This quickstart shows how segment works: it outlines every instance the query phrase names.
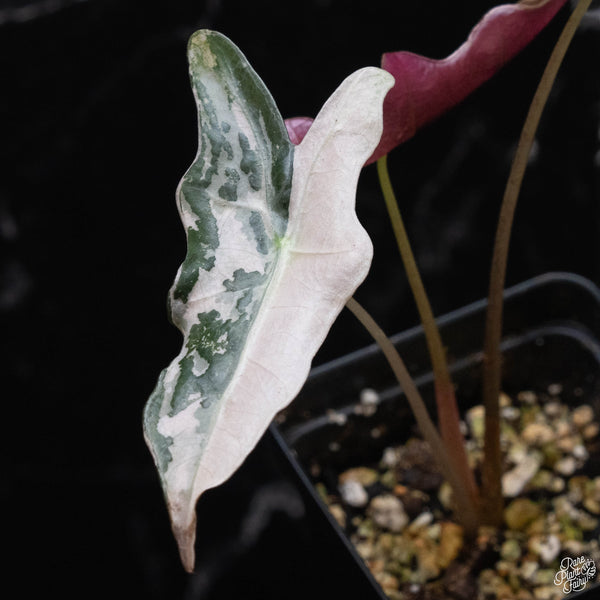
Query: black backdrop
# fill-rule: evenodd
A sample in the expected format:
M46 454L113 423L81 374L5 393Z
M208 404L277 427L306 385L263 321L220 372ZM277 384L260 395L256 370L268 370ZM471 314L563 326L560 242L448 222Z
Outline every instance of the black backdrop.
M158 374L179 349L179 334L166 320L164 297L186 249L174 202L174 188L196 152L195 110L188 82L185 47L190 32L204 26L228 35L244 52L269 87L284 116L312 115L344 77L359 67L378 64L382 51L406 49L440 59L458 46L492 1L431 2L312 0L292 4L270 0L147 1L117 0L3 1L0 10L1 137L0 220L0 312L2 344L3 475L0 479L5 549L11 557L2 580L15 581L26 599L57 591L65 598L299 598L316 583L305 573L328 562L289 496L286 481L268 482L262 491L245 499L232 483L224 497L211 502L200 520L199 574L188 578L180 568L157 481L141 432L141 410ZM568 7L526 51L462 104L390 155L390 167L407 225L434 309L439 314L485 295L495 218L520 127L549 50L568 14ZM600 31L597 11L576 36L544 117L517 214L508 277L509 284L549 270L572 270L600 283L598 202L599 198ZM374 166L362 172L357 211L375 242L373 270L357 296L390 333L417 323L377 186ZM370 342L348 314L342 314L315 362L323 361ZM242 506L268 506L241 543L229 513ZM258 454L246 478L260 480L268 460ZM222 518L223 531L213 525Z

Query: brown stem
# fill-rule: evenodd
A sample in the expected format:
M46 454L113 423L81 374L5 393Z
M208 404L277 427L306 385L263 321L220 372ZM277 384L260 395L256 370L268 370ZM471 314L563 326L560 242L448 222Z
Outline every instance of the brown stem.
M387 167L387 155L376 161L380 184L406 273L422 323L433 370L435 383L435 393L439 427L447 451L464 484L466 492L471 498L474 504L478 503L479 494L473 473L469 466L463 436L460 430L460 421L453 383L449 371L445 351L432 309L417 266L390 179Z
M444 444L435 426L430 418L425 405L415 384L393 344L369 314L355 299L351 298L346 305L371 335L380 347L407 398L423 437L428 443L443 475L452 487L457 510L457 515L467 535L473 536L477 528L477 507L472 498L466 491L465 482L448 455Z
M491 267L484 347L483 384L483 398L485 409L485 437L484 460L482 467L482 521L498 527L502 522L503 502L501 485L502 463L500 444L500 429L499 398L501 382L501 361L500 344L502 332L503 300L502 300L512 225L517 202L528 159L542 112L561 63L578 25L592 0L580 0L564 28L554 48L536 91L523 127L502 202L496 234Z

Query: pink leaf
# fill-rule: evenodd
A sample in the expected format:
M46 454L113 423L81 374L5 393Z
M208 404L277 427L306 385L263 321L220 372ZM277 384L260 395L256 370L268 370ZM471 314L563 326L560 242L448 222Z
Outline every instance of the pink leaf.
M288 133L289 137L292 143L296 145L300 144L312 124L313 119L308 117L295 117L284 120Z
M384 130L379 145L366 164L373 162L413 136L418 129L460 102L486 81L533 40L567 0L522 0L518 3L501 5L488 12L472 31L468 38L454 53L442 60L434 60L404 51L383 54L381 66L395 77L396 83L384 101ZM313 121L305 116L286 120L289 135L294 144L299 144Z

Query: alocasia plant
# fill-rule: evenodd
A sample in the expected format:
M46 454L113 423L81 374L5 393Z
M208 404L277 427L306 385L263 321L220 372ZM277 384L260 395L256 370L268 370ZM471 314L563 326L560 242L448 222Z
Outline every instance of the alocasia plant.
M256 444L276 413L291 401L304 383L313 357L339 312L369 271L373 245L356 218L354 207L357 181L361 168L413 135L416 129L465 97L522 48L543 28L566 0L527 0L490 11L461 48L444 61L433 61L407 53L386 54L382 63L396 78L380 68L365 68L348 77L329 99L316 119L292 119L284 123L270 94L239 50L224 35L205 30L192 35L188 49L192 86L198 110L199 144L197 156L181 181L177 194L178 208L186 231L188 250L169 295L171 318L184 335L182 351L162 373L145 409L144 434L157 464L184 567L190 572L194 567L195 507L199 495L229 478ZM429 436L466 516L476 525L476 496L467 491L460 500L460 480L469 485L457 453L444 451L433 425L428 426L424 407L415 409ZM353 300L349 305L357 315L362 311Z
M171 318L184 335L182 351L162 374L145 408L144 432L158 468L184 567L190 572L194 566L195 506L199 495L229 478L251 451L277 412L293 399L305 381L313 357L339 312L369 271L372 254L372 243L356 218L354 205L358 177L362 166L379 141L382 129L382 102L394 79L382 69L365 68L348 77L327 101L302 143L294 148L271 95L238 48L220 33L204 30L193 34L188 47L191 81L198 109L199 145L197 156L181 181L177 194L178 208L186 230L188 250L169 295Z

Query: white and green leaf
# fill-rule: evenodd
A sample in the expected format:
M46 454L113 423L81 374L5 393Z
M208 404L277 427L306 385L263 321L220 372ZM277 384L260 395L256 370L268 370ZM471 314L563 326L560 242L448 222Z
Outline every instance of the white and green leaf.
M199 143L197 156L178 187L177 203L187 236L188 250L169 295L171 318L184 335L182 351L162 374L144 410L144 433L158 468L183 563L190 572L194 566L195 506L199 495L229 478L257 443L276 413L293 399L305 381L313 357L341 309L369 271L373 245L356 218L354 206L358 175L380 138L382 127L382 102L394 79L381 69L365 68L347 78L325 105L301 145L293 147L271 95L242 54L224 35L204 30L193 34L188 47L191 81L198 109Z

